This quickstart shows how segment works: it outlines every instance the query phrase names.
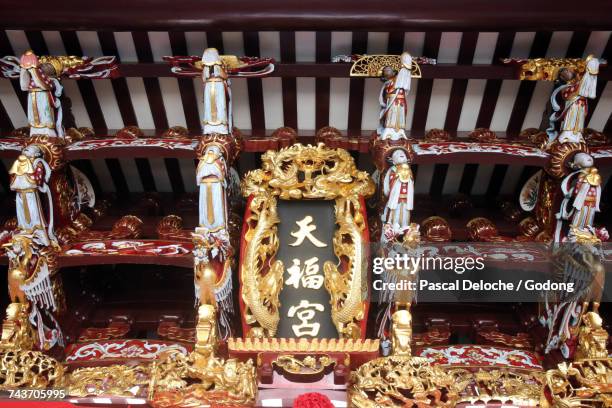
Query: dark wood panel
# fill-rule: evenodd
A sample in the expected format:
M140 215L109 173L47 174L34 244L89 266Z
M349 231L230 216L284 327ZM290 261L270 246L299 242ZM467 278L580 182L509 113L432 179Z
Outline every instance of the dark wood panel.
M199 102L197 99L194 86L194 82L188 78L178 78L178 85L187 126L190 131L195 132L201 129L198 107ZM170 32L169 37L173 55L188 55L187 44L185 34L184 32Z
M330 92L330 80L327 78L317 78L315 84L316 105L315 110L315 128L319 129L329 124ZM328 63L331 58L331 41L332 39L330 31L316 32L316 63Z
M513 67L498 64L480 65L436 64L438 65L421 65L423 79L494 79L509 80L518 78ZM342 78L348 78L351 65L347 63L335 63L289 62L283 56L285 52L283 37L281 32L281 62L275 63L275 71L269 75L273 77L291 78L302 77L327 78L333 77ZM161 63L121 63L119 67L119 75L125 77L174 77L168 64ZM612 80L612 67L600 67L599 79ZM286 39L290 45L290 40Z
M411 130L414 132L421 133L425 131L426 123L429 109L430 101L433 85L433 79L423 78L419 80L416 94L412 126ZM437 58L440 46L441 36L441 32L426 32L423 51L423 55L432 58Z
M569 0L544 0L535 2L530 0L517 0L510 2L483 0L473 0L467 3L454 0L415 0L397 7L384 0L361 2L350 0L333 0L313 2L295 2L276 0L237 0L229 2L222 0L183 0L170 3L162 0L146 0L90 2L84 7L81 0L65 0L59 8L57 3L28 0L17 2L10 0L1 0L0 25L8 29L123 30L172 30L193 31L210 30L241 31L247 28L251 30L352 30L387 31L391 29L409 31L445 30L450 31L496 31L510 29L524 31L547 30L609 30L612 25L612 2L605 0L594 0L581 8Z
M283 77L281 85L282 87L283 111L284 125L292 128L297 129L297 83L295 78ZM296 54L295 33L293 32L286 31L280 33L281 62L286 63L291 63L296 61Z
M265 116L262 79L258 78L247 79L247 84L251 122L251 128L255 131L260 132L265 130ZM251 56L259 56L260 52L259 37L257 32L243 32L245 54Z
M348 128L348 134L351 136L361 133L365 79L361 78L351 78L349 86ZM352 33L352 47L351 52L354 54L363 54L367 52L367 32L356 31Z

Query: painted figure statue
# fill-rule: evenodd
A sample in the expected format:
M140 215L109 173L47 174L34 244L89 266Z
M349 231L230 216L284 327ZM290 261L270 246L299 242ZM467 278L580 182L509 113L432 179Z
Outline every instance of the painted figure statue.
M22 304L25 309L30 304L29 320L36 329L40 350L47 350L58 344L63 345L63 337L61 329L54 315L64 303L62 299L56 298L57 294L63 292L57 288L58 283L54 282L53 276L58 269L54 252L37 236L27 232L21 231L14 235L9 243L4 245L9 261L9 269L8 280L11 302Z
M202 58L202 78L204 85L203 118L202 122L204 134L230 134L232 129L232 114L230 80L218 52L215 48L209 48L204 51Z
M550 143L556 138L560 143L575 142L584 142L583 133L586 118L588 111L588 99L596 98L597 78L600 63L598 59L590 56L586 60L586 65L585 72L579 80L574 80L575 76L570 73L564 73L565 77L560 78L568 82L556 88L551 96L551 104L554 111L550 117L550 126L547 130ZM565 105L562 108L556 99L560 93ZM560 122L560 126L556 124Z
M412 58L409 53L405 52L401 55L401 60L402 66L397 74L391 66L384 67L382 71L383 86L380 92L379 100L381 108L379 117L380 123L377 132L381 139L389 139L393 140L406 139L407 137L405 133L408 108L407 103L408 93L410 89Z
M383 235L386 227L390 226L398 233L402 233L410 226L411 212L413 210L414 194L414 182L407 155L404 150L398 149L392 153L391 158L393 165L388 170L383 181L383 194L387 199L382 216L383 228Z
M212 232L227 228L227 202L226 190L227 184L226 180L227 170L226 162L219 146L215 145L211 145L206 148L197 168L197 182L200 186L199 201L199 226L207 229Z
M62 65L57 58L44 63L40 63L38 57L28 50L21 58L20 63L21 67L20 78L20 85L22 90L28 92L28 119L30 127L30 135L38 134L56 137L64 137L64 129L62 123L62 106L60 100L63 90L63 88L58 78L61 75Z
M53 225L53 205L51 193L48 184L51 174L51 169L49 165L44 159L41 149L36 145L28 145L9 170L10 178L10 189L16 192L16 206L18 226L20 230L33 234L45 245L49 245L50 241L56 241ZM47 210L48 216L46 216L40 194L47 194Z
M0 77L11 79L19 79L21 90L28 92L27 113L31 136L40 135L62 138L66 137L64 126L73 126L69 106L63 111L61 99L63 95L63 88L60 81L64 78L75 79L87 78L92 79L100 79L113 78L119 75L116 57L112 56L103 56L95 58L72 56L53 56L47 55L37 56L31 50L25 52L21 57L11 56L0 57Z
M578 232L592 229L595 214L600 211L601 183L601 177L594 166L594 160L589 154L583 153L577 153L573 161L572 165L576 170L568 175L562 180L561 187L564 196L559 213L557 215L557 226L555 234L555 241L560 243L562 236L566 236L571 231ZM569 221L569 228L564 228L564 223Z

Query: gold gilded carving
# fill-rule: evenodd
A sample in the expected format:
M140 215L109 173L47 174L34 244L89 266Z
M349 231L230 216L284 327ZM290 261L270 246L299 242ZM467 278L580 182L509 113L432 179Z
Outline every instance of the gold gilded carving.
M456 390L462 390L459 402L468 402L474 404L501 402L503 404L512 403L513 406L537 406L541 396L541 392L544 380L544 373L537 371L527 371L504 369L479 369L475 372L467 369L454 369L449 372L455 378Z
M112 365L104 367L94 367L80 368L73 371L68 375L66 392L68 396L80 397L106 395L130 397L142 396L148 384L151 370L149 365L137 365L133 366L121 365Z
M364 317L366 302L364 295L367 291L365 288L366 280L364 268L367 263L366 254L364 253L363 236L366 226L361 210L360 199L356 198L340 198L336 200L335 212L337 228L333 238L334 252L342 264L346 265L346 269L342 272L335 263L329 262L324 263L325 286L330 295L332 319L340 336L353 339L361 337L361 329L359 323Z
M435 366L430 366L425 358L402 356L392 356L373 360L363 365L351 374L351 385L349 389L349 405L359 408L398 407L454 407L459 398L459 392L462 384L457 383L456 378L439 367Z
M412 326L412 317L410 311L405 309L401 310L397 310L392 316L391 337L392 341L392 354L397 355L410 356L411 354Z
M378 352L379 348L379 339L373 339L333 339L279 338L230 338L227 343L229 352L263 352L267 351L294 352L322 353L343 352L349 353L352 352Z
M567 175L572 170L567 166L575 154L582 152L588 154L589 150L586 144L582 143L553 143L549 149L550 157L549 164L546 170L551 175L557 178L561 178Z
M179 352L171 351L163 355L154 364L149 385L149 399L154 407L196 407L212 404L219 405L254 404L257 391L256 371L252 361L240 362L235 359L224 360L216 357L214 353L217 341L216 313L213 305L201 305L198 312L198 323L196 327L196 343L195 350L187 356Z
M64 153L65 142L58 138L41 135L37 135L29 138L26 142L25 146L33 145L37 145L43 153L44 159L49 165L52 171L54 171L62 167L66 164Z
M215 310L213 306L209 304L201 304L198 310L198 321L196 327L196 341L195 350L200 354L206 356L211 356L215 354L217 343L217 331L215 316Z
M359 196L370 197L374 192L374 185L367 172L357 170L352 156L345 149L331 149L320 143L316 146L296 144L278 151L268 151L262 155L262 168L247 173L242 185L242 189L244 197L265 193L285 199L321 199L330 200L340 197ZM298 176L303 175L303 179Z
M282 288L284 266L282 262L277 260L267 266L277 253L279 245L276 225L279 221L276 210L276 199L265 193L253 197L250 203L250 215L247 221L249 228L244 237L247 245L241 269L242 291L242 298L246 307L245 314L245 319L248 324L254 326L248 334L249 338L262 336L271 337L275 335L280 318L279 311L280 306L279 295Z
M193 407L211 404L222 405L230 405L241 404L250 405L254 403L257 391L256 373L252 360L243 363L233 359L224 360L214 357L206 358L194 352L188 356L178 353L171 353L155 365L150 387L150 398L152 406L161 408L170 407Z
M576 353L575 358L579 360L584 359L604 359L608 357L607 347L608 335L607 331L602 327L603 321L599 314L595 310L584 314L582 317L583 326L580 328L578 340L578 347Z
M519 80L540 80L553 81L557 80L560 69L569 69L580 75L585 72L587 60L580 58L537 58L535 59L519 60L509 59L505 59L504 63L518 62L522 63L519 69Z
M0 344L0 349L17 349L28 350L33 348L35 341L35 334L28 320L28 305L25 303L10 303L6 310L6 318L3 322L2 327L2 334Z
M361 274L366 261L362 246L365 223L361 211L360 196L369 197L374 193L374 184L366 172L358 171L352 158L346 150L328 148L320 142L317 146L296 144L278 151L268 151L262 157L262 168L247 173L242 183L242 192L245 197L252 197L249 203L250 214L247 220L247 230L244 236L246 246L241 266L242 296L246 309L245 320L251 327L247 337L274 337L279 321L279 295L282 288L284 265L280 260L273 261L278 249L277 225L279 221L276 209L277 199L313 199L336 200L335 210L338 227L333 240L335 254L348 267L342 272L332 263L324 263L325 285L331 295L332 318L341 337L360 338L361 333L358 323L363 318L365 301L363 297L365 281ZM293 237L297 239L296 245L309 236L298 232ZM313 231L306 216L303 220L309 234Z
M321 355L316 357L312 356L306 356L303 360L292 355L281 355L272 363L286 372L292 374L316 375L321 373L328 367L333 366L337 363L327 355Z
M603 359L585 360L576 362L559 364L557 369L546 371L546 386L539 405L544 408L567 408L574 407L607 408L612 406L612 358Z
M20 387L35 388L39 389L43 388L62 387L64 379L64 369L62 365L54 359L40 352L20 349L7 348L5 349L0 349L0 390L14 389Z
M364 55L356 60L351 67L350 74L351 77L380 77L382 74L382 70L386 67L390 67L396 71L399 71L402 67L401 55ZM411 66L410 68L412 78L421 78L422 76L420 67L413 57Z

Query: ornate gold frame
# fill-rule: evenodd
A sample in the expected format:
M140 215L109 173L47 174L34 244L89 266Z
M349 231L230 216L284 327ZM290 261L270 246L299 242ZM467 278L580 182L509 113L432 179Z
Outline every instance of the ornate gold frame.
M249 197L245 219L244 240L240 267L241 297L244 307L243 314L245 323L249 326L247 337L274 337L280 320L279 309L280 305L279 296L282 288L284 267L282 262L274 259L279 247L277 232L278 217L276 209L278 199L289 200L308 199L335 200L336 222L338 226L333 239L335 253L339 260L338 265L328 262L324 264L325 286L330 294L332 307L332 319L341 338L358 338L362 335L359 323L364 319L366 302L364 294L366 290L362 272L368 261L363 246L367 232L367 225L364 215L363 198L371 196L374 192L374 185L368 173L358 170L351 155L345 149L330 149L320 142L317 146L296 144L278 151L269 151L262 155L262 168L247 173L242 183L242 192L245 197Z
M402 68L401 55L363 55L352 64L350 72L350 77L380 77L382 74L382 69L387 66L388 66L398 71ZM410 71L411 71L411 78L420 78L422 77L420 65L413 59Z

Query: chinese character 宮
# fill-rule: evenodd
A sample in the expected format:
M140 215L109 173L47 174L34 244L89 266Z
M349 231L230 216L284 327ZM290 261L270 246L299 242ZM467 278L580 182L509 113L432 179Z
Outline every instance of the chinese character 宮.
M296 222L299 229L297 231L293 231L289 234L297 239L292 243L288 245L293 246L297 246L301 245L306 238L315 246L320 248L327 247L327 245L316 238L312 233L316 230L317 226L311 223L313 222L313 216L307 215L301 220Z
M324 305L317 303L311 303L307 300L301 300L299 305L291 307L288 312L288 317L296 317L300 320L300 324L296 324L292 325L292 329L295 335L299 337L306 336L317 336L320 329L320 323L311 321L315 318L316 311L323 312L324 310Z

